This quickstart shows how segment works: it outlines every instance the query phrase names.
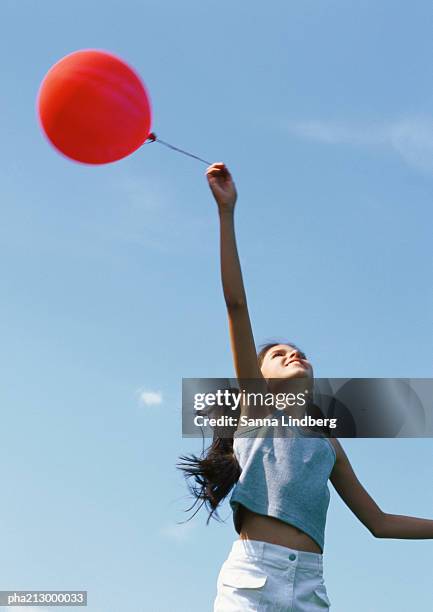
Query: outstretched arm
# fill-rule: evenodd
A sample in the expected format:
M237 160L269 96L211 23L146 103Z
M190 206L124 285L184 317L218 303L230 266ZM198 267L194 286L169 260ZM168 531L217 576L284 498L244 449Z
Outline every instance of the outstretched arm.
M235 237L234 220L234 210L237 197L236 189L230 173L226 166L222 163L215 163L208 168L206 174L210 188L218 206L220 226L220 246L221 276L223 291L228 313L230 337L234 363L237 379L263 379L257 360L256 350L251 326Z
M331 476L331 481L335 489L346 504L363 524L367 527L374 536L380 538L415 539L433 539L433 520L384 513L363 487L355 475L347 456L337 439L332 439L336 450L337 458Z
M217 203L220 223L220 243L221 277L225 301L228 309L246 308L246 297L236 243L234 225L234 211L237 198L237 193L234 182L228 169L223 163L215 163L208 168L206 174L210 188Z

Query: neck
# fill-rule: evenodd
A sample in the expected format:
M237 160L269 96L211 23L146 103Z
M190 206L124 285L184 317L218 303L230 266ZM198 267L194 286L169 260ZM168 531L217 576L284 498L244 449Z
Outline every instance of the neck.
M268 379L268 388L276 397L276 404L280 409L285 411L293 416L303 416L313 401L313 391L314 383L313 379L305 377L306 378L278 379Z

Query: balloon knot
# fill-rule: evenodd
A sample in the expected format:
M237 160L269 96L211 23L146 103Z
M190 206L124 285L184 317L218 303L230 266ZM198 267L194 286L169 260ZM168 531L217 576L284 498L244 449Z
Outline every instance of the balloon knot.
M156 134L152 132L153 133L150 133L147 139L148 140L152 142L154 142L156 139Z

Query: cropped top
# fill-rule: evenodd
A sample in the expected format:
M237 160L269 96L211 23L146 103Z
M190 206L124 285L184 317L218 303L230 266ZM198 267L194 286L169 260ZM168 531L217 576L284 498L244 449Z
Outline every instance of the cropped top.
M326 516L330 497L328 481L336 459L335 450L330 440L321 434L305 433L299 427L272 426L252 427L244 428L235 432L233 446L234 452L242 471L230 498L230 505L233 511L233 520L236 531L240 533L239 503L258 514L274 517L303 531L315 541L323 552Z

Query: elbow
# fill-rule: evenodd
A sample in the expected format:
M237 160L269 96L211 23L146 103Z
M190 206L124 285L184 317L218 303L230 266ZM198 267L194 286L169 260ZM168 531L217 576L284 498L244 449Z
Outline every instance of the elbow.
M242 298L225 298L226 305L229 312L236 311L243 309L245 309L247 306L246 300Z
M369 528L370 532L373 536L375 538L382 538L384 537L380 529L377 529L373 527Z
M385 531L386 514L382 512L367 526L372 535L376 538L386 538Z

